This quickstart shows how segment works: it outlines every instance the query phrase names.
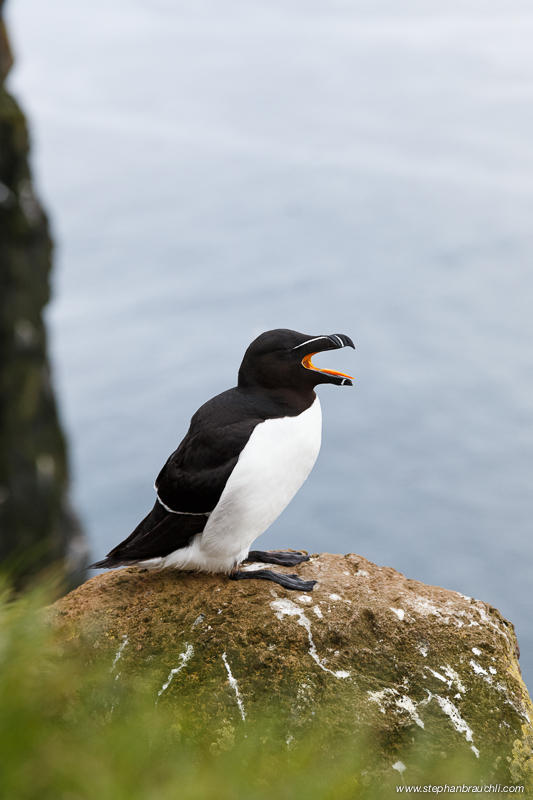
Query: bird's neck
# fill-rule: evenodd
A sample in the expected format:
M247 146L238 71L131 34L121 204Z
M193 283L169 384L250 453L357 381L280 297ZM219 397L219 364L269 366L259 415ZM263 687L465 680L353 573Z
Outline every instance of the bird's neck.
M297 390L290 388L278 388L276 389L257 386L239 387L239 391L248 396L255 401L272 410L272 416L294 416L300 414L311 406L317 398L316 394L313 389L307 390Z

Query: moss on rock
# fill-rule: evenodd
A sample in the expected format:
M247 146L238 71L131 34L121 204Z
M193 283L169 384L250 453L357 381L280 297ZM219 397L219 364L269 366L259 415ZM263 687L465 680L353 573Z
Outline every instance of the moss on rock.
M206 718L212 721L213 747L226 747L233 731L255 717L271 717L283 723L284 735L289 743L314 728L324 740L369 735L375 744L376 762L389 768L399 759L414 776L422 747L429 757L450 758L463 755L484 766L487 775L502 782L510 779L510 763L518 775L518 742L528 749L531 732L531 703L518 666L518 650L513 626L489 605L454 592L412 581L390 568L380 568L360 556L320 554L294 569L304 578L319 581L313 593L298 594L264 581L230 582L226 577L170 571L155 572L131 568L100 574L54 605L54 618L62 638L83 648L93 658L105 658L117 675L117 690L126 675L142 676L155 703L176 703L205 726Z

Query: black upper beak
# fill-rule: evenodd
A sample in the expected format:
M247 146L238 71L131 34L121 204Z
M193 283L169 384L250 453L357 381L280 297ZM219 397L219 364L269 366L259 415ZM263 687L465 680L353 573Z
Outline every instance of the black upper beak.
M325 337L330 340L335 348L340 348L348 346L354 348L355 350L355 346L352 340L349 336L342 334L332 334Z

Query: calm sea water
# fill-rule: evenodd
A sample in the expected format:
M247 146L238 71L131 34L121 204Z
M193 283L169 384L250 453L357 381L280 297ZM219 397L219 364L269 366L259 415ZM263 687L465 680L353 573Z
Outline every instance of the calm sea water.
M261 547L303 547L311 551L356 552L417 579L451 588L492 603L517 625L525 677L533 685L533 626L531 608L533 481L533 13L529 2L352 0L94 0L10 0L7 16L18 61L10 82L31 118L37 184L51 216L57 244L54 300L48 312L56 379L71 447L75 497L97 558L128 534L153 503L152 479L185 432L191 415L204 400L233 385L244 348L262 330L285 326L311 334L342 331L354 339L358 348L320 357L318 362L355 375L354 388L321 387L325 444L307 485L259 543Z

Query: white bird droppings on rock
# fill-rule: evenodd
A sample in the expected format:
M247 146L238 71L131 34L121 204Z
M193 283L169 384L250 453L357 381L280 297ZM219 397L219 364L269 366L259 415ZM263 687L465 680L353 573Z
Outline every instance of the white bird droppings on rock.
M405 710L417 725L423 729L425 728L424 722L423 722L418 713L417 706L412 699L404 695L395 701L396 706Z
M323 618L323 615L321 610L319 606L317 605L316 604L313 608L313 610L317 617L321 619Z
M473 732L466 722L460 715L458 710L452 702L447 698L435 694L435 698L443 711L450 719L456 730L460 733L464 733L467 742L473 742ZM479 757L479 752L474 748L477 757Z
M403 620L405 616L405 611L402 609L398 609L391 607L390 606L390 610L397 616L400 621L404 621Z
M396 690L391 688L387 688L380 691L368 691L370 701L378 704L382 713L385 714L386 712L385 708L383 707L382 703L386 698L397 694Z
M478 656L482 655L482 651L478 648L473 646L472 651L476 656Z
M303 610L287 599L279 599L270 604L275 611L278 619L283 620L284 615L294 616L298 616L298 624L305 628L307 632L310 646L309 653L313 659L322 670L331 674L340 679L350 677L350 671L341 670L333 671L326 667L319 657L312 637L310 620L306 616Z
M444 665L446 666L441 666L445 674L449 678L448 685L450 689L454 682L455 683L460 692L466 693L466 688L462 682L460 677L457 672L448 665Z
M180 656L182 663L176 668L172 669L170 673L166 682L158 693L158 698L167 689L171 682L174 676L179 673L190 659L194 653L193 645L187 645L186 649Z
M119 660L122 656L123 652L129 641L127 635L122 635L123 641L118 650L116 654L112 665L109 672L113 672Z
M243 704L238 687L238 683L232 674L231 669L227 660L226 652L222 653L222 658L225 665L228 676L228 680L231 686L235 692L237 702L241 715L243 722L245 721L246 715Z
M435 677L442 681L442 682L447 683L447 681L445 677L439 673L432 669L428 667L429 670L434 676Z
M408 602L414 611L424 616L433 615L441 619L444 618L440 610L433 601L420 595L414 595L413 597L409 597Z
M398 708L406 712L415 723L424 730L425 726L418 713L417 705L412 699L405 695L400 696L396 689L388 688L377 692L368 691L369 700L378 704L382 713L386 713L383 703L387 701L393 704Z

